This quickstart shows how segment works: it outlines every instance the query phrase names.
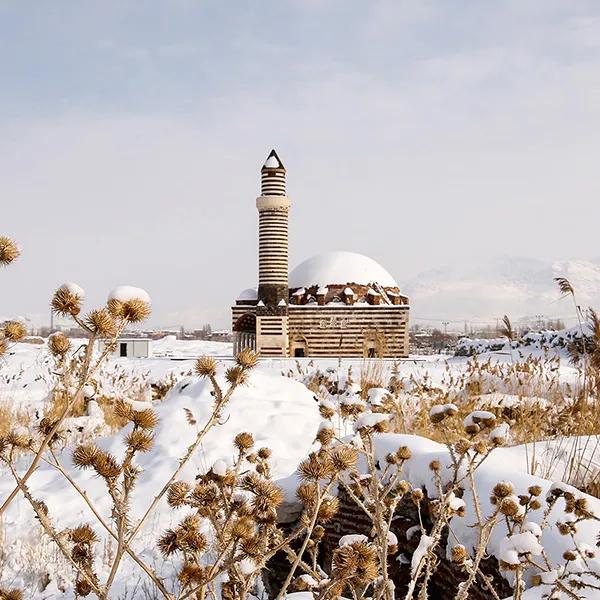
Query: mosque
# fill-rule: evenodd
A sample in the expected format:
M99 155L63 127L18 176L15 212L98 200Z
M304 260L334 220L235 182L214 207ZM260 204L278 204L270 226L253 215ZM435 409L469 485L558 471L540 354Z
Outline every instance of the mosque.
M335 251L308 258L289 273L288 260L288 234L290 199L286 193L286 170L277 153L272 150L261 170L261 194L256 201L259 217L259 265L258 288L243 290L232 308L232 324L235 354L244 348L253 348L261 357L367 357L400 358L408 356L408 325L409 311L408 298L402 294L394 278L379 264L367 256L350 252Z

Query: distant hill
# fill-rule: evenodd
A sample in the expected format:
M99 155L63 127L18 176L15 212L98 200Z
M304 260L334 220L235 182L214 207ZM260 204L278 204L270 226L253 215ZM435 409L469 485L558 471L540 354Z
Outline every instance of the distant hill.
M531 317L542 314L546 318L562 318L571 324L574 312L572 302L561 297L553 277L567 277L575 288L579 302L584 307L591 306L600 309L600 261L574 260L564 260L548 263L539 260L516 257L508 257L475 265L454 265L424 272L403 285L403 291L409 295L412 309L412 318L455 320L491 321L507 313L515 321L521 317Z

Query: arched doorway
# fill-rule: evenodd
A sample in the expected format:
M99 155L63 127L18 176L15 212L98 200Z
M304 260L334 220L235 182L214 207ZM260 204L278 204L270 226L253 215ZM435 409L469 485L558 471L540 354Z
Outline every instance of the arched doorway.
M247 348L254 350L256 350L256 316L252 313L245 313L238 318L233 327L233 351L234 355Z
M300 334L292 334L290 341L290 356L300 358L308 356L308 340L304 335Z

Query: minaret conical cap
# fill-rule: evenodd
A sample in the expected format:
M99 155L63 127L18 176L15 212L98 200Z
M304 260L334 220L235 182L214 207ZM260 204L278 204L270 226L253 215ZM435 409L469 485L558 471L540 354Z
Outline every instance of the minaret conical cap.
M269 169L281 169L285 171L285 168L276 151L272 149L265 162L262 169L264 170Z

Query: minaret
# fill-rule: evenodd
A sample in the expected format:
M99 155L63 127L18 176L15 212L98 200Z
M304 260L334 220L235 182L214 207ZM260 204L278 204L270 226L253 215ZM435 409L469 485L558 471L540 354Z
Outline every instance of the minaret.
M256 203L259 214L259 276L258 299L268 306L277 306L281 300L288 301L288 213L291 202L286 195L286 171L276 152L272 150L261 170L261 196L257 198Z
M287 304L289 299L288 278L288 214L291 202L286 195L286 170L276 152L272 149L261 170L261 195L255 200L259 215L259 275L257 317L257 350L261 355L286 356L288 343L287 324Z

